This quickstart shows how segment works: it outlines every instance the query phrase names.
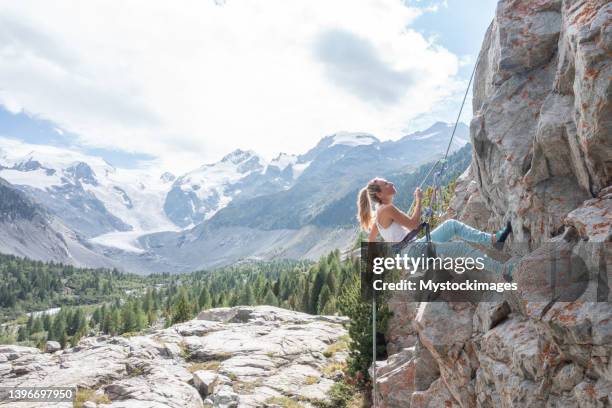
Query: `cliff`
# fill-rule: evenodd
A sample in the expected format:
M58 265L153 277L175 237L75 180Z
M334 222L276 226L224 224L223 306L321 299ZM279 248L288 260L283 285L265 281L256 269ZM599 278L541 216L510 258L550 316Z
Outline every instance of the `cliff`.
M495 18L485 37L476 72L473 102L474 115L470 128L471 138L474 148L474 178L494 220L498 221L511 216L517 240L540 242L558 234L563 230L565 215L586 200L594 197L612 181L612 117L611 78L612 29L610 22L612 7L606 0L576 1L541 0L536 2L500 1Z
M485 303L411 303L398 294L388 303L394 315L388 323L389 360L378 363L378 394L382 407L590 407L603 407L612 405L612 314L608 286L612 255L612 85L612 4L606 1L500 1L484 40L476 70L470 135L474 150L471 166L459 180L449 214L478 228L499 227L509 218L514 228L513 244L516 263L513 277L520 290L506 294L502 300ZM565 298L551 291L552 269L571 286L580 284L578 275L589 277L587 286L576 292L577 298ZM575 274L577 263L581 266L580 274Z

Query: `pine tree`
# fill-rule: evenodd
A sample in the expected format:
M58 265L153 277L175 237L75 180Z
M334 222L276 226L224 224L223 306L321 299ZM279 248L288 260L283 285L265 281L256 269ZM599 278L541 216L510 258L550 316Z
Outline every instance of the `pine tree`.
M172 324L176 323L183 322L190 319L190 308L185 291L183 289L179 294L176 303L174 307L174 312L172 316Z
M148 320L139 302L136 302L135 305L134 312L135 318L136 330L140 331L147 327L147 324Z
M152 310L153 306L153 298L152 291L149 287L147 290L142 302L142 311L146 314L150 312Z
M198 302L200 308L206 310L204 309L209 309L211 306L211 297L207 287L205 287L201 290Z
M111 314L111 319L109 327L110 329L109 334L114 335L118 334L121 323L121 318L120 313L118 308L115 308Z
M96 308L91 317L90 321L91 327L93 327L101 322L101 308Z
M76 335L71 336L70 341L70 346L73 347L77 346L78 343L81 337L82 336L78 333L74 334Z
M327 279L327 274L326 267L322 267L326 265L323 261L322 263L323 265L319 269L316 275L315 280L312 287L309 311L311 313L316 314L318 305L319 297L322 289Z
M361 294L361 284L357 269L350 280L346 283L338 300L338 307L342 314L350 318L349 333L351 340L350 345L349 372L353 375L360 373L366 381L368 377L368 370L373 360L372 347L372 307L370 303L362 301ZM385 323L390 313L384 303L377 304L377 313L380 323L377 327L378 333L382 334L386 331ZM377 344L377 354L382 354L386 346L381 344Z
M263 304L265 305L274 306L278 306L278 300L271 289L269 289L263 300Z
M308 282L309 281L304 281L303 293L301 299L301 310L305 312L310 312L310 286Z
M321 309L319 314L326 315L335 315L337 312L337 303L336 299L332 298L327 301L322 309Z
M331 293L328 287L324 286L320 293L317 305L316 314L321 314L325 306L329 301L331 297Z
M82 328L84 319L85 319L84 315L81 309L77 308L71 316L70 318L70 322L68 328L68 334L72 336L73 336Z
M53 333L52 339L55 340L60 340L62 336L62 334L66 334L66 329L65 314L60 311L61 312L57 313L53 320L52 335Z
M131 332L136 330L136 317L130 305L126 303L124 307L121 312L122 326L121 332L124 333Z
M23 325L19 327L17 339L19 342L27 340L27 339L29 335L27 325Z
M111 334L112 332L112 315L111 313L107 313L104 317L102 321L101 326L100 328L103 333L107 334Z
M36 317L34 320L30 333L38 333L44 330L43 322L41 317Z
M151 310L146 314L147 324L148 326L152 326L157 320L158 316L156 311L155 310Z
M327 276L326 284L331 294L335 294L337 292L337 288L338 288L336 275L339 273L340 267L336 268L338 269L332 268L331 269Z
M60 334L59 338L59 342L61 346L62 349L64 349L68 343L68 336L66 332L66 330L65 330Z
M250 285L248 284L247 284L243 293L240 300L240 304L243 305L254 305L256 302L256 300Z
M43 318L43 327L45 331L50 332L51 330L52 324L51 317L48 313L44 313Z
M30 313L27 323L27 328L28 332L32 332L33 324L34 326L34 313Z
M229 305L231 307L237 306L238 305L240 301L240 297L239 296L236 292L232 292L230 296L228 297L230 298Z

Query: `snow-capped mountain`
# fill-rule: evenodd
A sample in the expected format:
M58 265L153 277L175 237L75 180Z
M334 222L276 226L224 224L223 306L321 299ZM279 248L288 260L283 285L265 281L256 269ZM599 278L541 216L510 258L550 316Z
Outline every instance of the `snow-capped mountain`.
M275 175L286 182L284 187L285 189L289 188L292 183L299 178L306 168L310 165L311 161L305 161L302 156L283 153L281 153L269 163L266 169L266 173L269 175Z
M94 259L94 253L103 260L136 271L185 271L210 265L212 261L201 255L204 249L214 250L217 264L226 263L249 256L318 256L325 248L324 242L335 245L352 239L352 229L339 233L353 217L354 209L344 203L353 203L355 190L373 177L408 171L443 154L452 130L448 124L438 123L424 131L408 135L396 141L381 141L371 134L340 132L322 138L316 146L300 156L282 153L269 162L253 151L235 150L217 162L206 164L178 177L170 172L116 168L100 158L69 149L24 143L0 137L0 176L43 209L57 227L83 253L90 251L84 259ZM451 151L463 146L468 140L468 127L460 124ZM31 255L38 253L30 248Z
M265 160L254 152L237 149L225 156L218 162L204 165L176 179L165 200L164 210L168 217L177 225L184 227L193 226L212 217L218 210L224 207L231 201L240 195L256 195L279 189L291 181L290 177L283 177L282 170L275 174L266 172L268 165ZM286 168L288 163L283 162L279 164Z
M371 135L366 133L343 132L339 132L331 136L332 142L330 146L339 145L353 146L368 145L379 143L378 139Z
M0 177L0 252L13 254L39 260L65 263L77 266L110 267L119 266L110 259L97 252L92 248L73 231L68 228L56 217L50 214L42 207L31 199L24 193Z
M197 169L177 178L167 196L164 205L164 210L167 216L177 225L184 228L191 227L209 219L235 199L247 199L289 189L309 166L310 162L305 160L300 156L282 153L269 162L254 152L237 149L225 156L218 162L204 165Z
M360 133L339 132L322 138L317 145L304 154L295 158L296 163L307 163L308 165L292 183L288 188L231 202L208 220L207 225L216 227L243 226L267 230L287 228L298 229L317 221L327 210L338 202L344 202L344 197L376 176L382 176L400 171L409 171L444 154L453 128L447 124L439 122L424 131L407 135L396 141L381 141L370 134ZM455 151L468 142L468 127L460 123L450 151ZM335 226L342 225L331 222ZM420 139L425 134L427 138ZM343 220L348 217L338 217Z
M67 226L84 237L96 240L100 243L107 242L104 234L114 234L114 239L121 238L115 235L119 232L130 232L135 235L164 230L175 230L179 229L168 219L163 210L163 203L172 183L143 170L115 168L102 159L75 151L48 146L27 144L8 139L0 139L0 177L24 191L53 214L59 217Z

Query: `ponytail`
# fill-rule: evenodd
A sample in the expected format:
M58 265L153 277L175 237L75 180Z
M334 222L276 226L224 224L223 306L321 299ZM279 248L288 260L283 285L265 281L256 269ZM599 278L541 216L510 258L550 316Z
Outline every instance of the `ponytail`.
M368 192L366 186L359 191L357 206L358 208L358 219L362 230L367 231L370 229L372 221L372 207Z
M375 194L381 191L380 187L376 182L377 179L373 179L365 187L361 189L358 195L357 202L358 213L357 216L361 229L368 231L371 227L373 219L373 208L372 201L380 204L380 200Z

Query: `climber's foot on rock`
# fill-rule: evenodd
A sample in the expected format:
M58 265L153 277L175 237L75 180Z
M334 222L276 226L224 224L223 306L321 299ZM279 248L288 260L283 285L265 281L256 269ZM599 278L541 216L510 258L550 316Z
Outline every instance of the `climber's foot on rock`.
M503 249L504 243L508 237L512 232L512 228L510 220L509 222L508 220L506 226L502 229L496 232L494 236L495 240L494 247L499 250Z

